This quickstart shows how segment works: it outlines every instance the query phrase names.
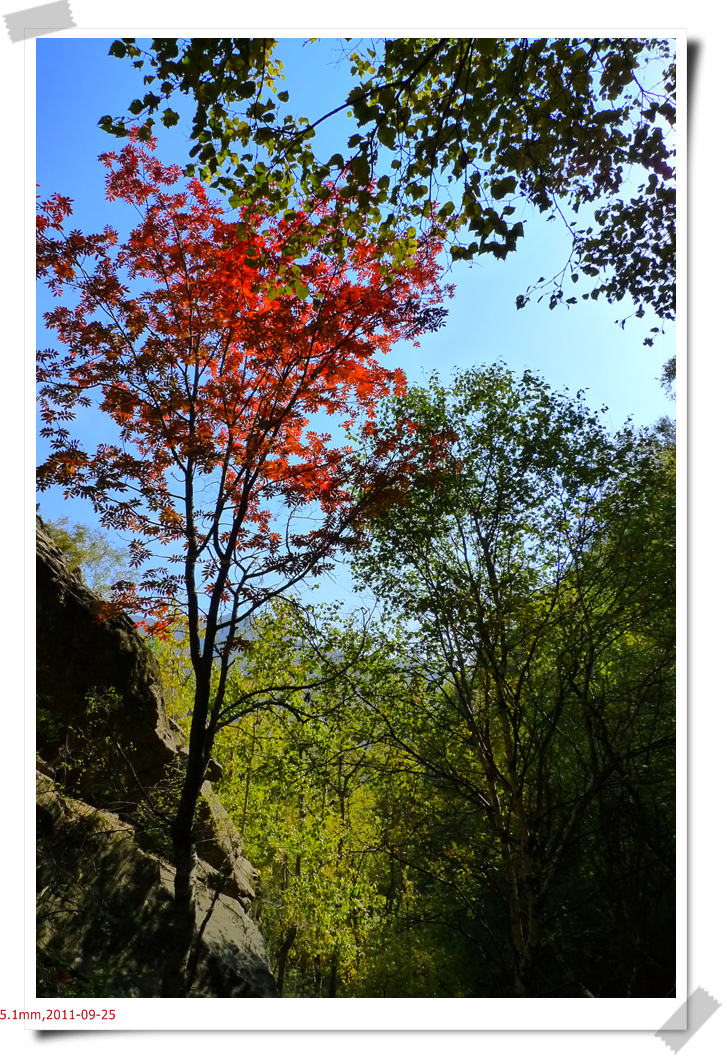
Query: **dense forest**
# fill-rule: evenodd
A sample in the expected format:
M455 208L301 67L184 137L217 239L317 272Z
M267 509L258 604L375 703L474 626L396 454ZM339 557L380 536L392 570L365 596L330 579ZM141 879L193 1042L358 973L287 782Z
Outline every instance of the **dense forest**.
M667 996L675 984L674 438L668 420L649 433L626 430L611 438L579 398L555 394L534 374L516 381L503 365L461 373L449 387L435 379L382 409L382 420L416 415L424 442L403 498L371 518L353 562L359 584L372 598L371 610L350 613L277 601L256 613L236 654L227 692L238 715L215 739L215 756L226 769L218 790L263 876L257 908L282 996L586 996ZM167 639L151 638L163 670L170 707L179 722L189 727L195 691L184 629ZM434 428L447 424L453 439L434 467L425 446ZM71 552L71 534L58 527L56 537Z
M674 71L667 42L387 42L383 58L351 56L363 88L350 101L363 133L348 142L354 154L321 168L310 151L313 127L264 126L263 88L276 74L268 49L212 40L184 46L158 39L147 57L168 98L176 88L197 98L196 149L208 172L161 163L148 121L162 100L151 93L130 106L134 122L102 119L102 127L129 140L105 156L108 196L136 209L138 224L129 235L68 231L72 202L58 192L38 203L38 272L59 300L44 320L63 348L39 351L40 405L49 453L39 467L39 486L92 502L103 530L51 524L54 539L109 602L137 619L162 667L168 709L189 740L184 780L148 795L172 807L163 842L175 870L174 931L165 955L165 996L182 996L194 938L194 819L211 757L223 766L216 789L261 877L255 907L281 997L668 997L676 991L676 512L675 423L611 430L581 392L556 391L537 370L517 375L501 361L453 370L414 386L376 360L400 339L416 339L446 324L442 256L507 255L523 232L510 219L517 195L542 209L601 201L600 232L575 233L572 270L599 281L584 297L634 298L637 318L648 304L662 320L674 318L673 169L662 132L673 120ZM356 588L355 603L318 604L307 587L345 561ZM117 432L95 447L71 436L69 420L93 404ZM379 148L408 144L410 169L397 197L376 166ZM465 189L456 209L442 208L416 183L449 167ZM636 76L644 54L665 66L663 96L648 92ZM627 162L649 174L630 206L615 198ZM219 186L231 196L233 221L208 190L219 165L239 165ZM265 165L231 156L235 136L269 152ZM144 64L131 38L113 45L111 54ZM498 92L503 108L491 130L483 118ZM246 132L230 101L251 100ZM492 87L493 97L474 94L468 76ZM115 532L131 541L128 561L117 550ZM445 137L444 99L458 119ZM565 299L558 281L550 289L551 309ZM457 243L467 223L476 242ZM676 377L669 357L663 381Z
M580 401L555 395L535 376L516 382L503 367L492 366L409 395L391 414L406 412L456 426L458 440L437 468L436 490L425 469L413 475L406 500L375 519L355 563L358 579L377 601L371 614L308 613L280 604L256 618L234 681L252 700L243 717L221 734L215 752L227 768L220 791L265 879L259 907L283 996L588 996L667 996L674 986L675 813L674 808L674 443L668 423L651 433L608 436ZM183 716L186 685L183 668L174 682ZM180 646L174 642L161 653L172 666Z

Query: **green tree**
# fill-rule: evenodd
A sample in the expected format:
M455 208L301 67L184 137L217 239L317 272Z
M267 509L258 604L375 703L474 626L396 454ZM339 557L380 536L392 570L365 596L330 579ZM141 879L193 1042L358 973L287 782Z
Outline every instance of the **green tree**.
M71 570L79 570L91 589L101 595L108 595L112 592L114 584L128 578L130 574L127 551L114 546L105 532L79 523L70 524L68 517L62 517L57 520L44 522L45 528L55 543L63 552Z
M316 201L330 178L342 189L338 228L330 245L339 247L370 222L388 236L430 216L433 202L444 202L455 259L487 254L503 259L518 247L530 207L563 219L573 240L570 258L553 278L541 278L516 300L520 309L535 291L547 295L550 307L578 300L566 291L566 279L594 281L580 297L618 302L629 295L639 317L649 305L661 320L672 320L675 312L675 148L668 132L676 122L676 74L674 42L664 38L396 38L347 51L355 83L346 100L312 121L294 114L273 39L154 39L146 52L130 37L113 43L110 54L131 59L154 89L130 104L131 120L103 116L100 127L124 136L130 124L140 125L140 136L150 135L158 109L178 91L192 96L197 107L191 134L194 171L231 195L233 205L262 197L285 210L294 186ZM328 118L344 110L352 115L359 129L328 159L314 154L316 131ZM164 125L177 124L179 114L168 105L161 116ZM594 206L593 220L580 225L579 210ZM637 191L625 179L638 173Z
M397 664L409 677L408 694L376 699L359 692L387 721L390 738L453 802L469 809L468 830L439 848L457 867L454 877L472 912L489 908L499 896L514 997L552 991L553 894L569 909L558 883L587 815L629 799L642 807L633 819L644 834L649 822L662 818L653 857L668 863L673 851L666 840L673 794L668 782L674 732L674 464L660 440L626 429L611 439L578 397L557 394L528 371L519 382L502 366L459 373L448 390L435 379L391 404L378 429L395 437L419 436L420 452L398 506L387 505L370 524L370 540L356 561L360 579L410 626L411 646ZM659 803L640 795L653 761L661 762ZM486 918L479 926L483 947L496 960Z
M355 698L331 682L327 659L333 653L337 659L335 674L356 656L362 638L351 627L339 629L334 614L329 615L321 631L310 614L280 601L253 620L247 648L230 678L239 699L249 694L251 705L238 723L219 734L215 754L225 765L225 775L218 791L242 835L249 855L262 872L258 911L273 959L279 990L285 996L337 996L350 990L361 950L383 900L378 891L376 787L370 775L371 719L364 718ZM269 688L267 700L260 691Z

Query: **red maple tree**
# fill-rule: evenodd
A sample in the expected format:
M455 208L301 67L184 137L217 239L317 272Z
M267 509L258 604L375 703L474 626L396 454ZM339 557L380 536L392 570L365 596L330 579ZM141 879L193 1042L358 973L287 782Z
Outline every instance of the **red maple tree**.
M400 242L387 253L363 236L332 258L317 250L334 223L335 188L314 214L297 208L279 216L259 202L231 219L195 179L181 186L181 167L163 165L150 145L131 141L119 154L105 153L107 197L135 207L140 221L123 243L111 227L90 236L66 228L72 201L57 194L38 205L37 271L62 303L44 315L46 326L57 334L64 352L48 349L38 352L42 432L51 449L38 471L39 489L61 484L66 496L90 499L104 526L132 533L132 563L141 571L137 584L119 584L115 602L144 614L150 629L158 631L183 617L188 624L195 693L186 779L171 829L176 873L174 943L166 959L165 996L182 995L194 926L194 812L218 729L235 717L236 704L226 702L227 675L245 620L267 601L323 569L352 536L363 514L406 469L401 447L383 446L368 465L350 447L334 443L330 432L310 429L310 417L325 414L345 428L370 425L379 398L406 385L402 371L384 369L376 359L400 339L413 339L443 323L442 299L452 291L441 286L436 228L403 253ZM95 406L115 422L117 438L88 451L68 430L77 409ZM155 567L154 547L161 545L163 563Z

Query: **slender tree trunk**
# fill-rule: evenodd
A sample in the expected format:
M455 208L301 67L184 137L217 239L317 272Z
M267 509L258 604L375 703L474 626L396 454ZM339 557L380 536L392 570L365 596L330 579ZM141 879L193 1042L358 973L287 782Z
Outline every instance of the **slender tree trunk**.
M336 997L337 987L337 973L339 957L339 950L336 946L332 956L329 974L327 997Z
M166 950L163 959L162 997L187 997L187 970L195 937L196 917L196 858L193 828L198 797L208 765L210 752L206 727L209 688L198 682L196 693L186 773L177 812L171 827L171 833L175 874L171 920Z
M285 938L278 954L278 966L276 983L279 995L282 999L283 994L287 961L287 957L295 939L297 932L297 925L292 925L288 930Z
M319 998L323 996L323 973L320 955L313 956L313 996Z
M173 826L173 851L175 874L171 922L163 972L162 997L183 997L187 995L187 968L195 934L196 914L195 874L196 860L191 827L187 828L176 819Z

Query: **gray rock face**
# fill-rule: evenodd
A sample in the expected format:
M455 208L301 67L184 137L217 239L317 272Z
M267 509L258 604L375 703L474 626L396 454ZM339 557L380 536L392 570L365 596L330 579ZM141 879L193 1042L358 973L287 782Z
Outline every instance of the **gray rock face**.
M238 900L244 909L248 910L255 896L259 874L244 857L240 837L237 829L212 789L209 780L202 785L198 814L196 845L198 856L227 877L221 893Z
M111 813L63 796L48 777L38 772L37 796L38 872L37 927L39 996L57 996L64 989L78 996L135 997L160 997L159 953L165 942L175 874L169 863L143 852L136 843L133 828ZM190 997L278 997L275 982L269 969L264 941L259 930L237 901L219 892L217 873L200 861L197 885L197 928L204 926Z
M186 759L182 730L167 717L160 667L127 615L107 615L103 600L86 587L78 574L68 570L63 555L37 520L38 794L37 798L38 866L37 928L39 996L159 997L160 991L159 955L169 928L174 869L164 858L164 842L155 838L147 805L157 791L169 795L184 773ZM199 945L191 997L278 997L260 931L247 914L260 876L244 856L240 836L210 785L221 776L221 766L213 761L201 792L196 826L197 868L197 926L204 929Z
M38 713L38 754L53 768L72 758L79 741L107 745L110 740L128 763L124 795L133 800L141 798L140 786L151 786L162 778L165 765L172 761L183 739L178 727L167 717L160 668L127 615L104 615L104 601L85 586L79 574L69 571L61 551L47 534L41 520L37 519L36 533L37 551L36 629ZM101 795L94 789L94 770L85 770L87 794Z

